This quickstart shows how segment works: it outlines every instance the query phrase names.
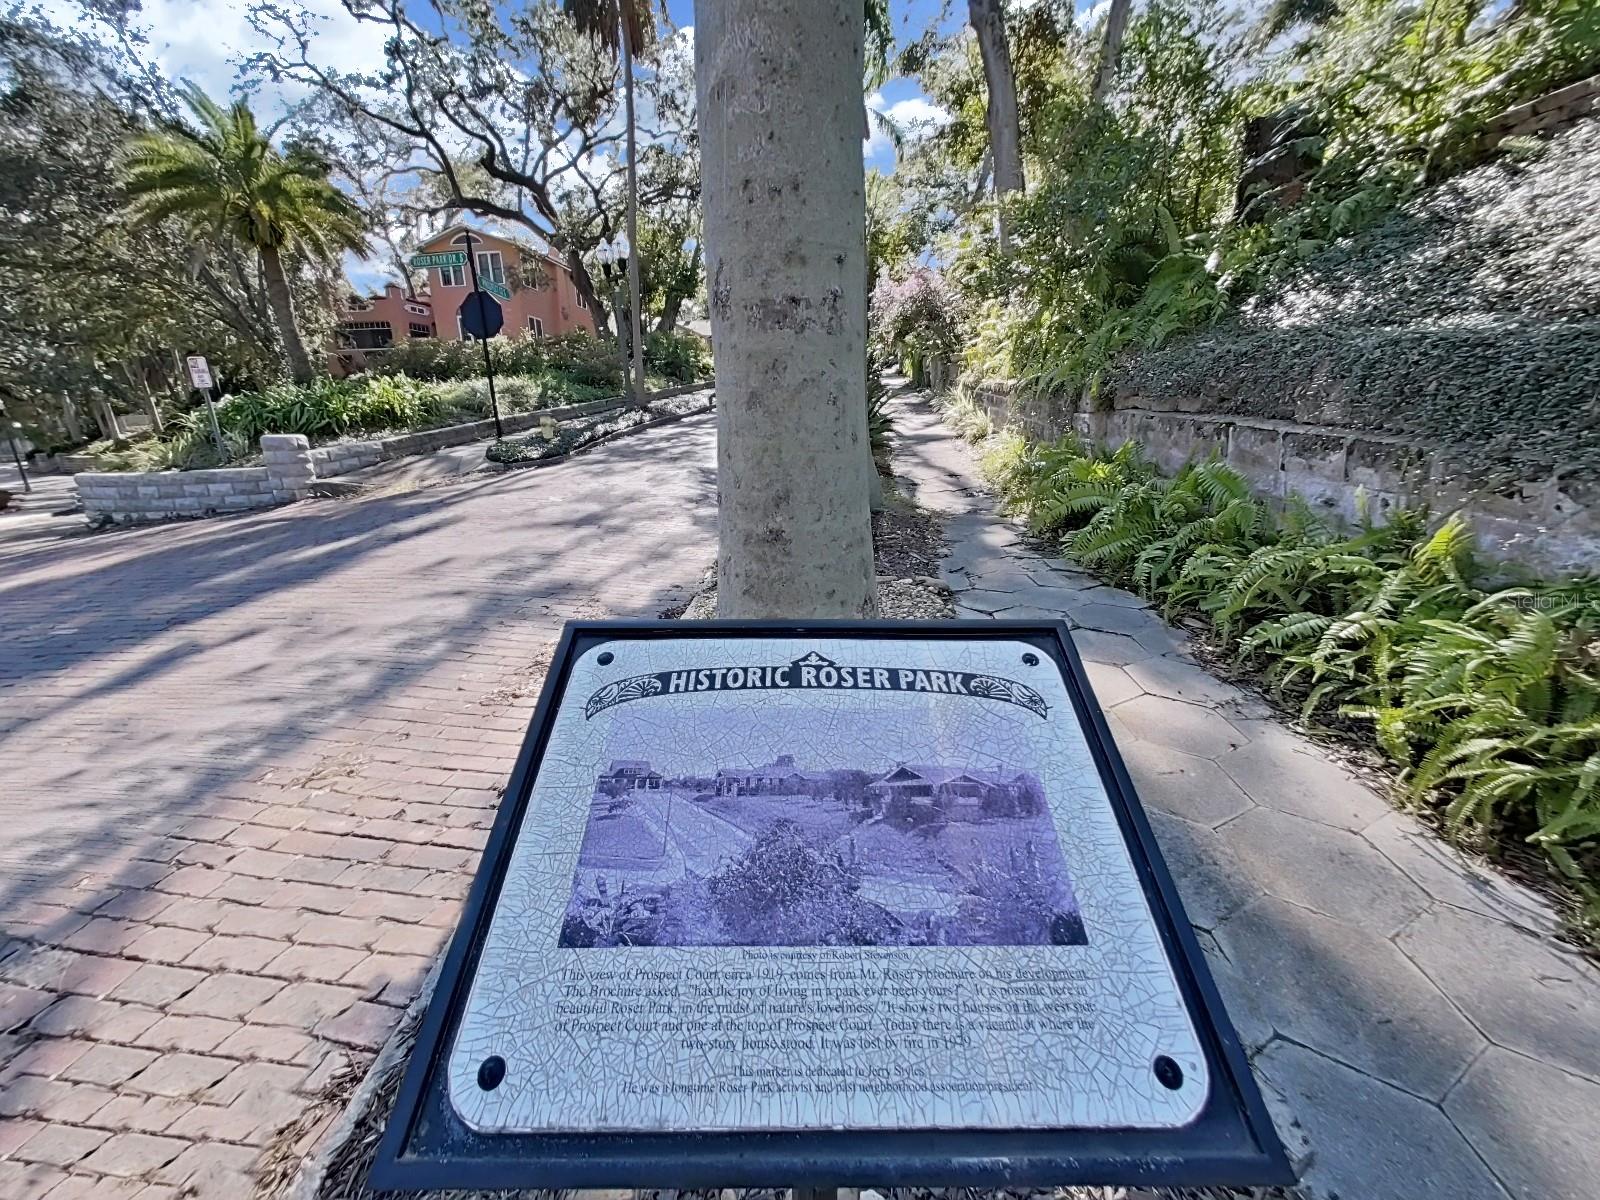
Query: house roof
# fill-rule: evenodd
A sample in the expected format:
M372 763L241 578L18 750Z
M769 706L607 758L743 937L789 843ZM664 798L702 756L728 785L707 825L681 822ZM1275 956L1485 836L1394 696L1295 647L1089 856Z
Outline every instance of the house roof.
M652 768L649 760L613 760L608 769L610 773L616 773L625 770L641 770L648 771Z
M913 777L936 786L962 779L994 786L1014 781L1020 773L976 768L955 768L934 764L901 763L873 783L910 782L910 778L894 779L896 775L907 772Z

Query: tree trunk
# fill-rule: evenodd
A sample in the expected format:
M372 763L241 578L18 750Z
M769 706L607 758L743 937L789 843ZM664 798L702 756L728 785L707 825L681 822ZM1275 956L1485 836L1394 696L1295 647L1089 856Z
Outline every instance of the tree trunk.
M292 377L296 383L309 383L314 379L315 373L296 325L292 297L279 250L272 246L262 246L259 251L268 300L278 328Z
M987 124L992 152L996 198L1000 203L997 218L997 234L1002 254L1009 252L1009 235L1003 204L1006 193L1023 190L1025 184L1020 146L1020 127L1015 83L1010 59L1001 0L969 0L969 20L977 38L985 76L987 95Z
M719 614L745 618L869 617L877 612L870 521L865 389L865 182L860 140L863 19L859 0L696 0L695 60L702 163L705 241L719 405Z
M628 280L631 359L630 388L635 404L642 407L645 402L645 372L641 306L640 264L641 250L638 238L637 217L637 198L638 194L633 56L629 19L625 13L621 23L621 35L625 93L627 165L626 170L628 191L626 216L629 251L626 263Z
M160 435L164 428L160 412L153 395L142 363L131 365L125 361L121 365L150 421L150 427L153 433Z
M74 401L69 397L64 394L60 395L62 419L70 441L76 446L84 441L84 431Z
M1114 80L1119 63L1121 45L1128 21L1131 7L1131 0L1111 0L1095 79L1091 93L1091 105L1103 104Z
M610 315L595 291L593 281L582 260L582 253L574 247L566 251L566 264L573 280L575 289L588 307L595 324L597 334L605 331Z
M682 294L674 291L669 291L666 295L661 316L658 319L655 329L656 333L670 333L675 331L676 326L682 303L686 297Z
M674 287L668 289L664 300L662 314L657 323L656 331L669 333L675 331L682 304L691 292ZM697 240L691 255L691 267L688 273L689 278L697 280L702 251L701 243Z

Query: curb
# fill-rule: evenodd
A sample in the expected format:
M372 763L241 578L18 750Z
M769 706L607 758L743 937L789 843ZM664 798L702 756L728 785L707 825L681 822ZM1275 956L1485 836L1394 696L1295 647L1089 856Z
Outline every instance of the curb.
M283 1195L283 1200L315 1200L322 1188L332 1161L356 1133L359 1121L369 1108L378 1089L404 1056L434 992L448 946L448 941L436 958L417 995L407 1007L336 1118L305 1156L291 1183Z
M714 400L703 407L681 413L663 415L640 424L605 434L564 454L517 463L489 464L509 471L532 469L556 465L596 448L637 433L659 426L673 423L713 411L716 405Z

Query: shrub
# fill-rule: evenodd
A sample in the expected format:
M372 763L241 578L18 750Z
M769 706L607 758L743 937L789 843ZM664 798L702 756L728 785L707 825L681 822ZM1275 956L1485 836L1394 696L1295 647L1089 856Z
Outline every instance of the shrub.
M560 377L579 387L609 387L614 395L622 387L622 365L615 346L581 330L549 337L495 338L489 340L490 354L497 376ZM383 376L403 374L412 378L440 382L479 379L484 375L483 352L479 343L438 339L415 339L393 346L380 356L376 354L369 374Z
M711 377L711 362L708 348L704 340L687 331L663 332L650 332L645 338L645 363L647 373L682 383L689 383Z
M1012 509L1082 562L1166 605L1208 620L1218 641L1300 704L1304 717L1369 723L1378 746L1401 766L1403 781L1414 803L1439 803L1448 829L1488 845L1510 837L1538 846L1586 899L1589 921L1600 921L1600 892L1593 883L1600 861L1600 581L1495 588L1484 583L1464 520L1453 516L1431 531L1423 512L1401 512L1382 524L1364 520L1353 533L1336 531L1294 502L1279 516L1251 496L1243 478L1217 461L1192 462L1170 479L1157 474L1130 441L1109 454L1068 437L1050 446L1027 446L1012 435L994 448L995 478Z
M880 474L887 476L892 475L892 449L890 438L893 431L893 421L887 407L888 392L879 372L870 369L867 376L867 405L869 448L872 459Z

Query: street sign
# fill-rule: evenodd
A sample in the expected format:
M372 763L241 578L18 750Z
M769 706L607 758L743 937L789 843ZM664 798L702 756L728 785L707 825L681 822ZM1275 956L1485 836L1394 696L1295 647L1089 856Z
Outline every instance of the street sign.
M457 311L463 333L474 338L485 339L492 337L500 331L504 324L503 310L494 298L481 291L470 293Z
M377 1190L627 1186L1062 1185L1214 1186L1290 1183L1292 1175L1065 625L1033 622L807 622L570 623L564 634L371 1172Z
M510 290L494 280L480 277L478 285L481 290L503 301L509 302L511 295Z
M466 264L468 255L463 251L448 251L413 255L410 260L411 267L419 269L448 266L461 266Z
M194 388L202 391L209 390L213 385L213 380L207 359L202 356L187 356L186 362L189 375Z

